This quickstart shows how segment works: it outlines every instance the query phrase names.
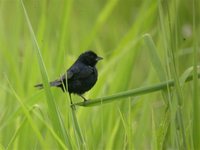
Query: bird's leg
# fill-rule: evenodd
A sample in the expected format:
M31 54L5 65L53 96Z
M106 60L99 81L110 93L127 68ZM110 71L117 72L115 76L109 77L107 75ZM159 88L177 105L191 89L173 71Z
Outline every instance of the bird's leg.
M76 110L76 108L72 101L71 94L69 94L70 99L71 107L73 110Z
M69 94L71 106L73 104L71 96L71 94Z
M86 102L88 100L80 94L78 95L85 100L83 101Z

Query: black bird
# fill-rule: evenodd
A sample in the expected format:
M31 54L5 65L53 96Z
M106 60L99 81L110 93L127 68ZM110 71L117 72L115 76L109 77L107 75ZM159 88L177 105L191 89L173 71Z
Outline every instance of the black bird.
M95 84L98 78L98 74L97 70L95 66L99 60L103 59L104 58L97 56L97 54L90 50L81 54L75 62L67 71L64 75L61 76L61 78L54 81L50 82L50 86L57 87L61 88L63 92L68 91L70 95L70 99L71 97L71 92L80 96L86 101L86 99L81 95L83 94L91 89ZM41 89L42 87L43 89L43 84L38 84L34 86ZM67 82L68 86L66 89L66 76L67 78Z

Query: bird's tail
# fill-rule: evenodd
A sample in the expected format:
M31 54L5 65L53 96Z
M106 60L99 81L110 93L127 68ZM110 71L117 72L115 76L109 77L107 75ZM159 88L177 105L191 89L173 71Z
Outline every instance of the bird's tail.
M61 80L57 80L53 81L49 83L51 87L52 86L56 86L57 87L62 85L62 84ZM42 83L38 84L34 85L36 86L33 86L39 89L43 89L43 87L44 87Z

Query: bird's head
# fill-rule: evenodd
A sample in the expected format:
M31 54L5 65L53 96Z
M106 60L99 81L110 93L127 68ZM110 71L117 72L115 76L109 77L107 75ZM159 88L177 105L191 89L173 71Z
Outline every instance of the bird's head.
M104 59L101 57L97 56L97 54L90 50L88 51L87 51L83 53L79 56L78 61L79 61L87 65L94 67L98 61Z

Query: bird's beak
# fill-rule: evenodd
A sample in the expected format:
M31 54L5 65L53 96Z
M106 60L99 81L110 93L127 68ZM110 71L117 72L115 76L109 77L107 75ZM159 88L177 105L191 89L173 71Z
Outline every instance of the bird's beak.
M96 61L102 60L103 58L98 56L96 59Z

